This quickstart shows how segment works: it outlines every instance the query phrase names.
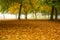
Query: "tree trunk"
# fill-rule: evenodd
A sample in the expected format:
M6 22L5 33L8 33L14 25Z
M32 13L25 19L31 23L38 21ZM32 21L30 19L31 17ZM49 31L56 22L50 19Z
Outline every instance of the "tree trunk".
M53 20L54 10L54 6L52 6L51 14L50 19L51 20Z
M27 21L27 11L25 14L25 18Z
M22 3L20 6L18 17L18 20L20 20L21 11L22 7Z
M49 19L49 15L50 15L48 12L48 17Z
M35 11L34 10L35 15L35 19L37 19L37 16Z
M58 13L57 12L57 8L55 8L56 13L55 16L55 20L57 20Z
M5 19L5 15L3 14L4 19Z
M33 20L35 17L35 15L33 11Z
M16 20L17 18L17 13L16 15Z

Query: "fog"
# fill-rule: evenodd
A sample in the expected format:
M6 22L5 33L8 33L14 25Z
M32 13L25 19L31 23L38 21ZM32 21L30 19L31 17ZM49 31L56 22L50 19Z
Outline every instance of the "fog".
M18 19L18 14L12 14L6 13L4 14L0 13L0 20L2 20L7 19L5 20L10 19ZM36 16L37 14L37 19L50 19L50 14L49 16L47 15L42 15L42 13L37 13ZM35 14L33 13L28 13L27 15L27 19L35 19ZM21 16L21 19L25 19L25 14L21 14L20 18ZM58 15L58 19L60 19L60 15ZM55 19L55 16L54 17Z

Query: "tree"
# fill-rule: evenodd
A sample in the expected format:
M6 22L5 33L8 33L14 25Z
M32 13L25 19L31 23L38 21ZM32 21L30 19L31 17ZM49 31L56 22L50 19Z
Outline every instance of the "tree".
M23 3L24 4L22 8L24 9L22 10L25 14L25 19L27 19L27 14L31 8L31 6L29 2L29 0L24 0Z
M55 7L55 13L56 11L55 16L55 20L59 19L58 18L58 14L59 10L58 9L56 9L60 7L60 0L56 0Z
M0 0L0 2L1 10L0 10L3 14L8 12L8 7L9 5L8 0ZM5 16L4 17L5 19Z
M40 4L39 6L38 1L42 1L40 0L29 0L30 2L31 7L33 12L35 15L35 19L37 19L37 15L36 14L39 10Z
M53 20L53 16L55 14L55 19L57 19L57 15L58 13L57 13L57 9L56 6L58 2L57 2L57 0L46 0L45 2L46 2L46 4L47 4L51 6L51 16L50 16L50 20ZM56 12L56 14L54 12ZM54 11L55 10L55 11Z
M13 3L9 6L8 11L10 14L15 14L17 19L17 15L19 11L19 6L20 4L15 2Z

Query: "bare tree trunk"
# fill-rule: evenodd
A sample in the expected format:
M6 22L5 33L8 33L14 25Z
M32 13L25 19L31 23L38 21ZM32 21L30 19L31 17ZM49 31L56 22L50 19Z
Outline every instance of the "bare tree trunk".
M49 17L49 12L48 14L48 19Z
M27 21L27 11L25 14L25 18Z
M16 20L17 18L17 13L16 15Z
M20 6L18 17L18 20L20 20L20 18L22 7L22 2Z
M55 16L55 20L57 20L58 12L57 13L57 8L55 8L56 13Z
M51 20L53 20L54 10L54 6L52 6L51 14L50 19Z
M33 11L33 18L35 18L34 13Z
M36 20L37 18L37 16L35 11L34 10L35 18Z
M5 19L5 15L3 14L4 19Z

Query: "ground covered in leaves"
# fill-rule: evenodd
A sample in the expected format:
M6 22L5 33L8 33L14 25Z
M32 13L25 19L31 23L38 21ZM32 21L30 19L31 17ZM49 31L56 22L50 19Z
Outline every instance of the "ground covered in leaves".
M46 21L32 20L14 20L10 21L0 21L0 40L60 40L60 22L58 21Z

